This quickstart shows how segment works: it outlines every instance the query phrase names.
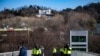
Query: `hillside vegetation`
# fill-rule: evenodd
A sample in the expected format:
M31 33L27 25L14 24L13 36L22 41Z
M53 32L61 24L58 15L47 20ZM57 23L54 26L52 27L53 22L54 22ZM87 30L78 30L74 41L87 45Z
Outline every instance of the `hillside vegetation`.
M53 16L49 17L43 16L39 18L36 15L38 14L38 10L41 9L48 9L48 8L40 6L35 5L25 6L18 9L4 9L4 10L0 12L0 27L2 28L7 26L10 27L17 28L21 28L25 27L30 28L34 30L31 34L31 38L32 38L31 42L36 43L40 45L43 45L46 49L47 52L49 52L52 47L56 46L60 47L64 45L67 41L69 44L69 31L74 29L75 30L88 30L89 32L89 51L100 53L99 49L100 45L94 46L93 45L95 44L91 42L94 41L95 41L96 45L98 43L99 45L100 41L98 41L96 40L100 40L99 36L94 36L92 35L94 28L95 30L96 24L100 22L100 3L92 3L87 5L86 5L82 7L83 6L79 6L76 8L75 9L67 8L61 11L57 11L52 9L52 12ZM0 52L8 51L12 51L10 50L4 50L2 51ZM32 47L27 46L29 47L26 47L31 49ZM29 44L31 45L29 46L33 45L35 44ZM95 51L94 48L94 47L96 47ZM6 45L2 46L4 47ZM4 49L4 48L0 47L3 49ZM17 43L12 43L15 44ZM10 47L5 47L8 48ZM14 49L17 50L19 49ZM16 44L15 46L17 46ZM95 40L94 39L95 37ZM96 51L97 50L99 51Z

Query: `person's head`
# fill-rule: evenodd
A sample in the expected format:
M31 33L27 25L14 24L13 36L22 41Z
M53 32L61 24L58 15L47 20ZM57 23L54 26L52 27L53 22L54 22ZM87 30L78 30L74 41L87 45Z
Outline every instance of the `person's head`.
M36 44L35 43L33 47L36 48Z
M38 44L36 44L35 43L34 48L38 49Z
M23 40L21 43L21 46L24 46L25 44Z
M69 46L67 42L64 47L64 48L68 48Z

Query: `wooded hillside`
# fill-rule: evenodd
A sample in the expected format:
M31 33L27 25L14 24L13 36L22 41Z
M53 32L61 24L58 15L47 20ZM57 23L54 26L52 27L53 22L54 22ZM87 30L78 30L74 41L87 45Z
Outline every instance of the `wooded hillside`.
M21 7L18 9L4 9L4 10L0 12L0 28L7 27L20 28L27 27L25 28L30 28L34 31L32 32L31 32L30 36L32 40L29 42L32 42L30 45L31 47L28 46L27 48L30 49L35 45L33 44L32 43L37 43L37 44L42 45L45 47L47 52L48 52L52 49L51 48L55 46L59 47L63 46L67 41L69 44L69 31L73 29L76 30L88 30L89 32L89 51L100 53L100 47L99 49L100 45L99 46L100 41L96 41L99 40L100 40L99 36L94 36L93 34L93 30L94 30L96 26L97 25L95 24L100 22L100 3L92 3L87 5L86 5L82 7L83 6L78 6L78 7L74 9L68 8L61 11L57 11L52 9L52 12L53 16L49 17L44 16L40 17L40 18L36 16L38 14L38 10L41 9L48 9L48 8L40 6L34 5L27 6ZM2 51L0 48L1 52L7 51L12 51L10 50L4 50ZM4 46L3 47L5 46L5 48L10 48L3 44ZM99 44L94 46L94 43L97 44ZM17 38L19 37L15 37L15 39ZM13 50L17 50L19 49L15 49ZM96 47L96 49L93 48ZM15 44L17 43L12 43ZM8 42L10 42L9 40ZM94 42L92 42L93 40ZM24 40L24 37L23 38Z

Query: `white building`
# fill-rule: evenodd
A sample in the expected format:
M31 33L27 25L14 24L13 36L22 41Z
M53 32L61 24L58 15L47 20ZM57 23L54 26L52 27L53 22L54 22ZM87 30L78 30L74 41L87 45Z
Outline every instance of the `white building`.
M88 31L86 30L71 30L70 33L70 46L72 49L73 50L84 51L88 52Z
M42 10L39 10L39 16L46 15L51 15L51 9L46 9Z

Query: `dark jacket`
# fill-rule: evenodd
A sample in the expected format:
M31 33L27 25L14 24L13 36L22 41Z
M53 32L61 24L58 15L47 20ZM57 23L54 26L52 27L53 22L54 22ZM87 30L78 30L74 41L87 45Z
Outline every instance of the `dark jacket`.
M19 56L27 56L27 51L26 47L22 46L20 50Z

